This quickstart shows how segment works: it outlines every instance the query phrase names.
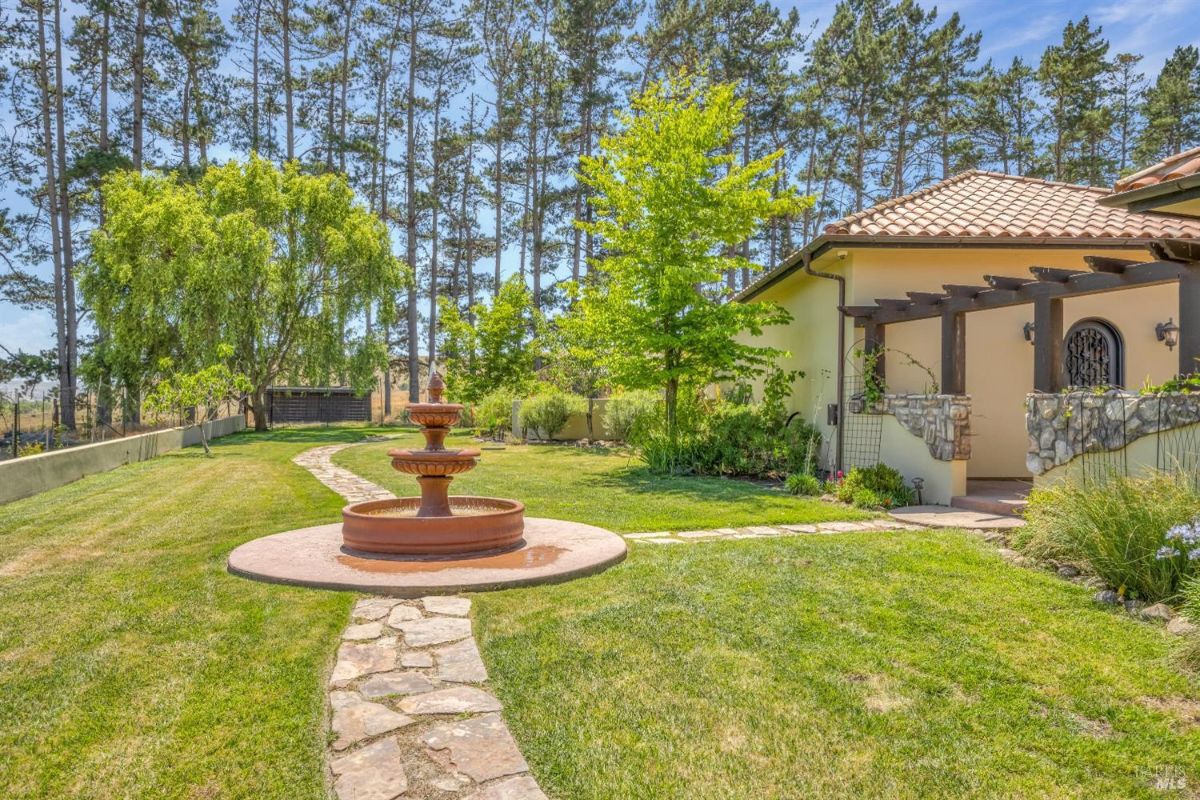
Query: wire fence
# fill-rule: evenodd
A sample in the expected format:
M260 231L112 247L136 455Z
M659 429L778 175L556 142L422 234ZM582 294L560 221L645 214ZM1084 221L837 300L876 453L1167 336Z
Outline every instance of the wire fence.
M1078 454L1078 477L1085 484L1101 483L1115 476L1125 477L1144 472L1149 468L1186 479L1193 487L1200 488L1200 397L1189 403L1190 409L1180 413L1178 405L1167 401L1178 399L1179 395L1170 393L1141 395L1110 389L1091 389L1070 392L1071 419L1068 423L1069 442ZM1136 440L1153 435L1153 463L1149 446L1132 455L1131 446ZM1098 396L1119 401L1105 403L1102 409L1088 403ZM1140 415L1139 423L1133 426L1131 415ZM1140 401L1137 406L1127 401L1135 397Z
M51 390L29 393L10 391L0 392L0 460L12 458L192 424L210 417L203 409L177 409L170 413L152 414L142 409L136 409L126 393L117 392L108 410L101 407L95 393L79 392L75 402L75 429L70 431L62 424L63 416L57 391ZM227 401L216 407L211 419L243 413L239 401Z

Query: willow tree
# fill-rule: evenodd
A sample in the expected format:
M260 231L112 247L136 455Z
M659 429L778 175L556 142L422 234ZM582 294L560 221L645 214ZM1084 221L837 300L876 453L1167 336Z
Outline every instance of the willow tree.
M334 174L307 176L291 161L281 169L253 155L248 161L209 169L197 185L181 184L169 176L123 172L110 175L103 188L106 221L94 238L94 257L82 284L99 329L107 335L108 360L127 382L146 387L161 377L152 372L164 357L182 372L208 367L221 352L229 369L249 379L248 402L259 430L266 428L265 389L279 379L321 385L344 382L365 391L386 366L385 347L371 332L349 333L372 305L382 309L389 323L394 293L406 283L408 273L392 255L383 223L357 203L344 177Z
M720 280L729 270L760 269L735 247L759 231L767 220L801 212L808 202L787 191L776 194L774 166L783 153L778 151L743 164L730 147L743 122L744 105L730 84L706 85L706 81L683 75L648 87L618 118L619 132L600 141L600 155L583 158L579 179L592 190L593 222L576 222L604 242L606 255L592 266L596 280L584 288L573 321L603 356L617 385L665 390L667 433L673 442L677 433L676 406L681 383L694 385L762 372L779 352L740 341L739 333L760 334L764 326L789 321L788 313L774 304L730 302Z

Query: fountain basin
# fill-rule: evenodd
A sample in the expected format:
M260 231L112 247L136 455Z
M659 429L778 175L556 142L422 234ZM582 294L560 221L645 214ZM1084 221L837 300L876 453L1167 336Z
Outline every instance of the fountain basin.
M461 404L436 403L413 403L406 407L410 420L419 425L426 427L451 427L459 421L463 407Z
M524 504L514 500L471 496L453 496L448 498L451 516L417 516L422 500L416 497L371 501L349 505L343 508L342 538L346 547L363 552L397 554L453 554L503 551L521 546L524 529Z
M480 451L475 449L447 450L411 450L397 449L389 451L393 468L405 474L424 476L450 476L469 471L476 466Z

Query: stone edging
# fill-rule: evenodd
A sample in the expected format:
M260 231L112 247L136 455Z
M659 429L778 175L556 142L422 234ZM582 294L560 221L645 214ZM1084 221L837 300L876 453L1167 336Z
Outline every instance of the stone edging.
M651 532L624 534L625 538L635 542L653 544L679 544L703 541L730 540L827 534L910 530L923 530L922 526L908 524L893 520L876 519L861 521L836 521L812 524L786 524L771 526L754 526L742 528L723 528L674 532Z
M487 676L468 617L471 601L464 597L430 596L417 601L373 596L356 602L328 685L332 735L328 766L337 800L392 800L407 794L476 800L546 800L502 717L500 701L486 689ZM332 455L351 444L316 447L292 459L350 502L392 498L394 494L330 462Z

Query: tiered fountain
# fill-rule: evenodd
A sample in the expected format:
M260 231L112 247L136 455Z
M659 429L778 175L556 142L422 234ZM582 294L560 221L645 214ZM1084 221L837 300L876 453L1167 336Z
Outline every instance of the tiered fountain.
M426 445L422 450L398 449L389 451L393 467L400 472L416 476L420 489L420 497L372 501L349 505L343 509L342 539L348 548L371 553L438 555L501 551L521 546L524 529L524 504L513 500L471 496L449 496L449 488L454 476L476 468L480 454L476 449L447 450L443 444L451 428L460 418L463 405L443 403L444 381L435 370L428 384L429 402L408 404L409 417L421 426Z

